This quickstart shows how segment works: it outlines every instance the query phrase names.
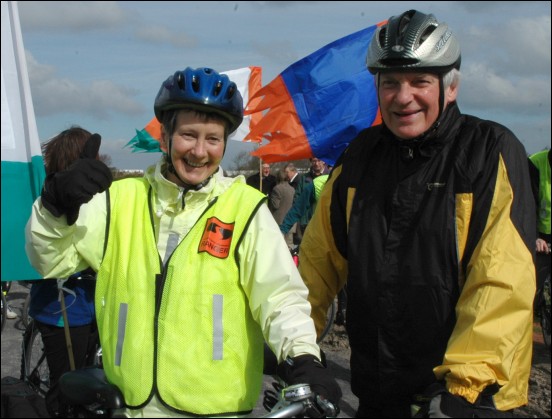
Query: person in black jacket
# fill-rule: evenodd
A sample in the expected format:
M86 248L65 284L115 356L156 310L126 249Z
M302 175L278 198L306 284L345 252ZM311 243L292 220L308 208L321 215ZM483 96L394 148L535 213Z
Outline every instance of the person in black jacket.
M271 169L270 165L267 163L263 163L261 169L261 173L256 173L250 176L246 179L246 183L251 186L262 191L268 198L277 182L276 177L270 173ZM262 183L261 180L261 174L262 176Z
M532 352L532 306L535 289L534 251L536 235L535 212L525 148L512 132L497 123L462 114L456 102L459 87L461 52L455 32L431 15L412 10L392 17L377 29L368 48L367 69L374 75L383 123L360 132L338 160L323 191L301 245L299 269L308 288L317 330L322 330L325 312L333 298L346 282L348 296L346 325L351 348L351 384L353 393L360 399L357 417L410 417L413 411L432 417L504 417L513 414L512 409L526 404Z

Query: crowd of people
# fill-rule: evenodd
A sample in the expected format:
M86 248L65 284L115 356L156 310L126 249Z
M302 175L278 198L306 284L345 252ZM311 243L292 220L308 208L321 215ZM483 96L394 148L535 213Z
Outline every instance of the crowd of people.
M450 27L432 15L409 9L378 27L367 49L366 67L374 77L383 123L359 132L332 168L313 155L308 173L300 174L293 161L273 172L266 161L252 177L226 177L220 167L228 137L243 120L243 100L233 80L211 68L177 70L162 82L152 108L161 124L161 159L141 177L113 181L109 168L97 158L101 136L80 131L82 152L65 157L64 164L50 169L40 198L35 201L26 231L28 260L46 278L61 278L90 268L95 276L95 321L73 326L97 327L103 351L103 365L108 381L121 388L129 417L165 415L241 415L252 410L258 398L263 374L263 344L277 356L277 373L287 384L308 383L321 398L339 406L342 390L326 366L317 341L330 303L346 288L346 325L351 351L351 388L359 402L356 417L512 417L516 408L527 404L532 347L533 301L536 283L535 256L550 240L550 151L528 157L522 143L505 126L462 113L457 100L460 84L461 49L458 37ZM43 324L43 335L61 328L59 318ZM299 266L294 265L289 250L300 245Z

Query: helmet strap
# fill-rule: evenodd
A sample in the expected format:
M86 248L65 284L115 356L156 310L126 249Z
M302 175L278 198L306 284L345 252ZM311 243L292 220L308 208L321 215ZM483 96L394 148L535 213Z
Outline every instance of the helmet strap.
M184 196L187 191L191 190L195 190L195 191L199 190L206 185L211 180L212 175L207 178L203 181L196 185L192 185L184 181L179 175L176 170L172 161L172 155L171 151L172 147L172 135L169 139L168 149L168 153L166 154L165 158L167 165L167 169L170 173L174 174L183 185L184 191L185 189Z
M445 102L444 86L443 79L443 75L444 74L440 73L438 74L439 80L439 111L438 116L436 120L438 121L440 118L444 110Z

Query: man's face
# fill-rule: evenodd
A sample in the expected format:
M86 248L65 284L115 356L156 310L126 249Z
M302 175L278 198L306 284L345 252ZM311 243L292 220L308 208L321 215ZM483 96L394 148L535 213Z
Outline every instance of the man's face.
M286 168L285 170L285 174L288 181L291 181L296 172Z
M318 176L322 174L325 170L326 169L326 165L324 161L317 159L319 158L312 158L311 161L311 168L314 175Z
M262 167L262 174L264 178L270 174L270 165L266 164L263 164Z
M209 119L210 120L201 119L194 111L180 111L177 116L175 128L172 138L171 158L175 169L181 180L191 185L200 184L217 170L223 157L225 148L225 124L221 121ZM163 131L163 140L160 147L164 152L168 152L168 136ZM167 178L177 184L182 182L172 173L168 173Z
M439 115L439 77L431 73L383 73L379 75L378 96L382 118L389 129L400 139L413 139L427 131L435 122ZM457 88L448 87L445 93L445 104L449 103L456 99Z

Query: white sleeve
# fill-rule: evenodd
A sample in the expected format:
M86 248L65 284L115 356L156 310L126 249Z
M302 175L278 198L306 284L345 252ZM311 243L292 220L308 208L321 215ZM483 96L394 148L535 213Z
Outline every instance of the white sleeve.
M27 223L25 231L26 239L25 249L31 265L45 278L64 278L74 273L90 267L97 271L103 256L103 248L105 237L106 215L106 193L101 193L94 196L90 202L81 206L78 219L74 225L68 227L65 215L56 219L42 204L40 197L34 202L30 218Z
M320 352L317 344L314 324L310 316L311 306L307 299L308 291L301 278L278 226L267 206L263 204L254 216L239 249L240 280L249 299L249 305L254 318L261 326L265 340L281 362L288 356L293 357L304 354L312 354L320 359Z

